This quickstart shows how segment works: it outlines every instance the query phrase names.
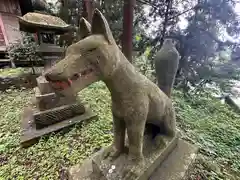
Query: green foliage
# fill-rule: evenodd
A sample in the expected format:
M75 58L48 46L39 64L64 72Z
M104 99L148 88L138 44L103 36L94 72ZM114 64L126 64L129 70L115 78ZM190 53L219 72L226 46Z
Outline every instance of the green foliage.
M0 134L0 179L63 179L66 174L66 169L70 166L80 163L86 158L103 146L109 145L112 140L112 121L110 93L102 82L98 82L83 90L79 95L86 106L90 108L99 116L86 124L78 125L64 132L53 133L48 137L43 137L40 142L26 149L20 147L20 121L23 108L27 106L34 94L32 90L17 90L11 89L0 94L0 125L1 129ZM240 136L239 132L240 126L239 115L235 113L227 106L221 104L215 100L208 94L202 94L199 96L186 97L181 91L174 91L174 101L177 113L177 122L183 138L198 145L206 159L202 162L204 169L197 169L206 175L208 179L227 179L227 173L234 175L237 180L240 172L239 145ZM207 163L211 161L219 166L219 168L214 168ZM208 170L205 169L208 165Z
M123 1L121 0L118 0L114 1L114 7L112 1L103 1L101 5L101 10L108 21L109 25L111 28L113 35L116 40L118 44L120 44L122 32L123 31L122 26L123 28Z
M133 64L138 70L140 72L146 76L147 77L154 82L156 81L156 79L154 75L153 75L155 71L153 70L151 66L150 61L148 61L149 49L147 49L144 54L140 55L142 56L137 57L134 59L133 60Z
M236 14L233 9L234 7L231 2L209 0L211 1L199 1L191 16L187 16L188 24L187 28L179 34L180 38L181 47L179 49L181 56L182 56L179 67L182 72L177 75L179 75L188 82L190 82L193 86L204 80L206 82L213 81L216 74L215 69L217 68L216 57L219 63L221 63L224 67L225 63L221 62L222 58L218 58L222 54L218 54L223 51L225 47L231 47L234 43L221 41L219 37L225 29L232 29L232 31L226 31L232 35L238 35L238 32L234 31L233 29L237 28L236 24L238 23ZM231 74L227 76L229 80L232 78ZM218 71L219 76L223 75ZM233 66L230 70L234 71ZM230 67L228 63L228 68ZM220 71L223 73L225 71Z
M227 177L227 174L233 174L236 178L236 179L240 178L240 156L238 155L240 152L240 134L239 130L240 126L240 115L234 112L231 108L224 104L222 104L207 93L202 93L197 96L193 96L186 97L183 93L179 91L175 91L174 94L175 109L176 109L178 127L181 129L182 137L187 140L196 144L200 147L200 151L208 160L216 164L216 166L219 166L219 171L215 172L217 170L211 169L209 170L208 175L213 177L209 177L206 179L226 179L223 177ZM210 173L212 170L214 173Z
M11 60L15 61L22 60L26 60L33 61L38 60L40 59L38 55L37 54L37 50L38 46L36 42L34 40L32 35L25 34L22 40L8 46L7 49L8 54Z
M70 129L70 131L65 133L61 132L55 134L53 133L49 138L45 137L41 139L39 143L32 146L26 149L20 147L20 132L21 114L24 107L26 107L30 100L34 95L32 90L9 90L4 93L0 93L0 128L0 179L62 179L65 173L66 167L80 163L86 158L101 147L108 145L112 139L111 127L112 129L112 117L110 109L110 94L103 83L95 83L84 90L79 94L84 103L92 109L99 116L91 121L91 122L76 126Z
M13 68L15 69L11 68L3 68L5 69L0 69L0 77L13 77L18 76L26 72L26 69L22 68Z

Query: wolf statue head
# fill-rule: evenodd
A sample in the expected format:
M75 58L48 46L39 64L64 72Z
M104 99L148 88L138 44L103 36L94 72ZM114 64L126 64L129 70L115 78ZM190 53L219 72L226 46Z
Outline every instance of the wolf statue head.
M61 94L66 95L70 93L76 93L93 83L100 80L106 80L111 78L117 68L120 59L119 57L121 53L114 39L106 19L98 9L95 9L92 21L92 25L85 19L81 17L80 24L80 29L79 34L80 40L76 43L71 45L66 49L66 53L64 58L45 72L44 74L46 78L50 83L55 91Z

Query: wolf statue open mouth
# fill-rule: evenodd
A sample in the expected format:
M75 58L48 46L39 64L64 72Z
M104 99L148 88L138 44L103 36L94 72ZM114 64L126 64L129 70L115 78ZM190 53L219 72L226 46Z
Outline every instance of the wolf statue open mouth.
M93 76L94 76L94 67L90 67L84 69L78 73L73 74L70 78L59 80L55 77L50 76L52 75L46 75L46 79L50 82L52 87L56 90L61 91L67 88L70 88L74 81L80 80L81 81L85 81L89 78Z
M98 76L99 73L98 72L97 67L91 64L92 65L89 65L78 72L70 76L66 76L51 74L50 73L45 75L47 81L49 81L51 86L55 92L59 94L66 95L70 91L74 91L76 83L77 84L81 84L81 87L78 86L78 91L84 88L90 84L91 84L99 79Z

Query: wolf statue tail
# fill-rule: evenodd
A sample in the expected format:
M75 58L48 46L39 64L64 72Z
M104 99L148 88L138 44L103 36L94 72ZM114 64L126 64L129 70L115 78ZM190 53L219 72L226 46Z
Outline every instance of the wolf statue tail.
M180 56L178 51L176 49L172 39L165 39L163 44L161 48L156 54L155 58L154 58L157 81L159 88L169 97L171 97L171 93L175 79L176 73L177 73Z

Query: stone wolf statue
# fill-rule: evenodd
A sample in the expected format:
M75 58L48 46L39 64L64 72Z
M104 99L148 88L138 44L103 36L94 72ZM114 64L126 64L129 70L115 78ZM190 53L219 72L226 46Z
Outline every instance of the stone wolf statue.
M65 58L53 66L45 72L45 76L57 93L66 95L70 92L76 93L94 82L101 80L105 83L111 93L114 136L113 144L108 148L106 158L116 158L125 151L125 133L127 130L128 144L128 159L132 162L142 162L143 158L143 139L146 124L150 124L160 129L163 136L171 137L175 136L175 115L171 99L164 93L152 82L146 77L136 70L133 65L129 62L118 47L114 39L106 19L99 10L95 9L91 26L83 17L80 22L80 34L81 40L67 48Z

